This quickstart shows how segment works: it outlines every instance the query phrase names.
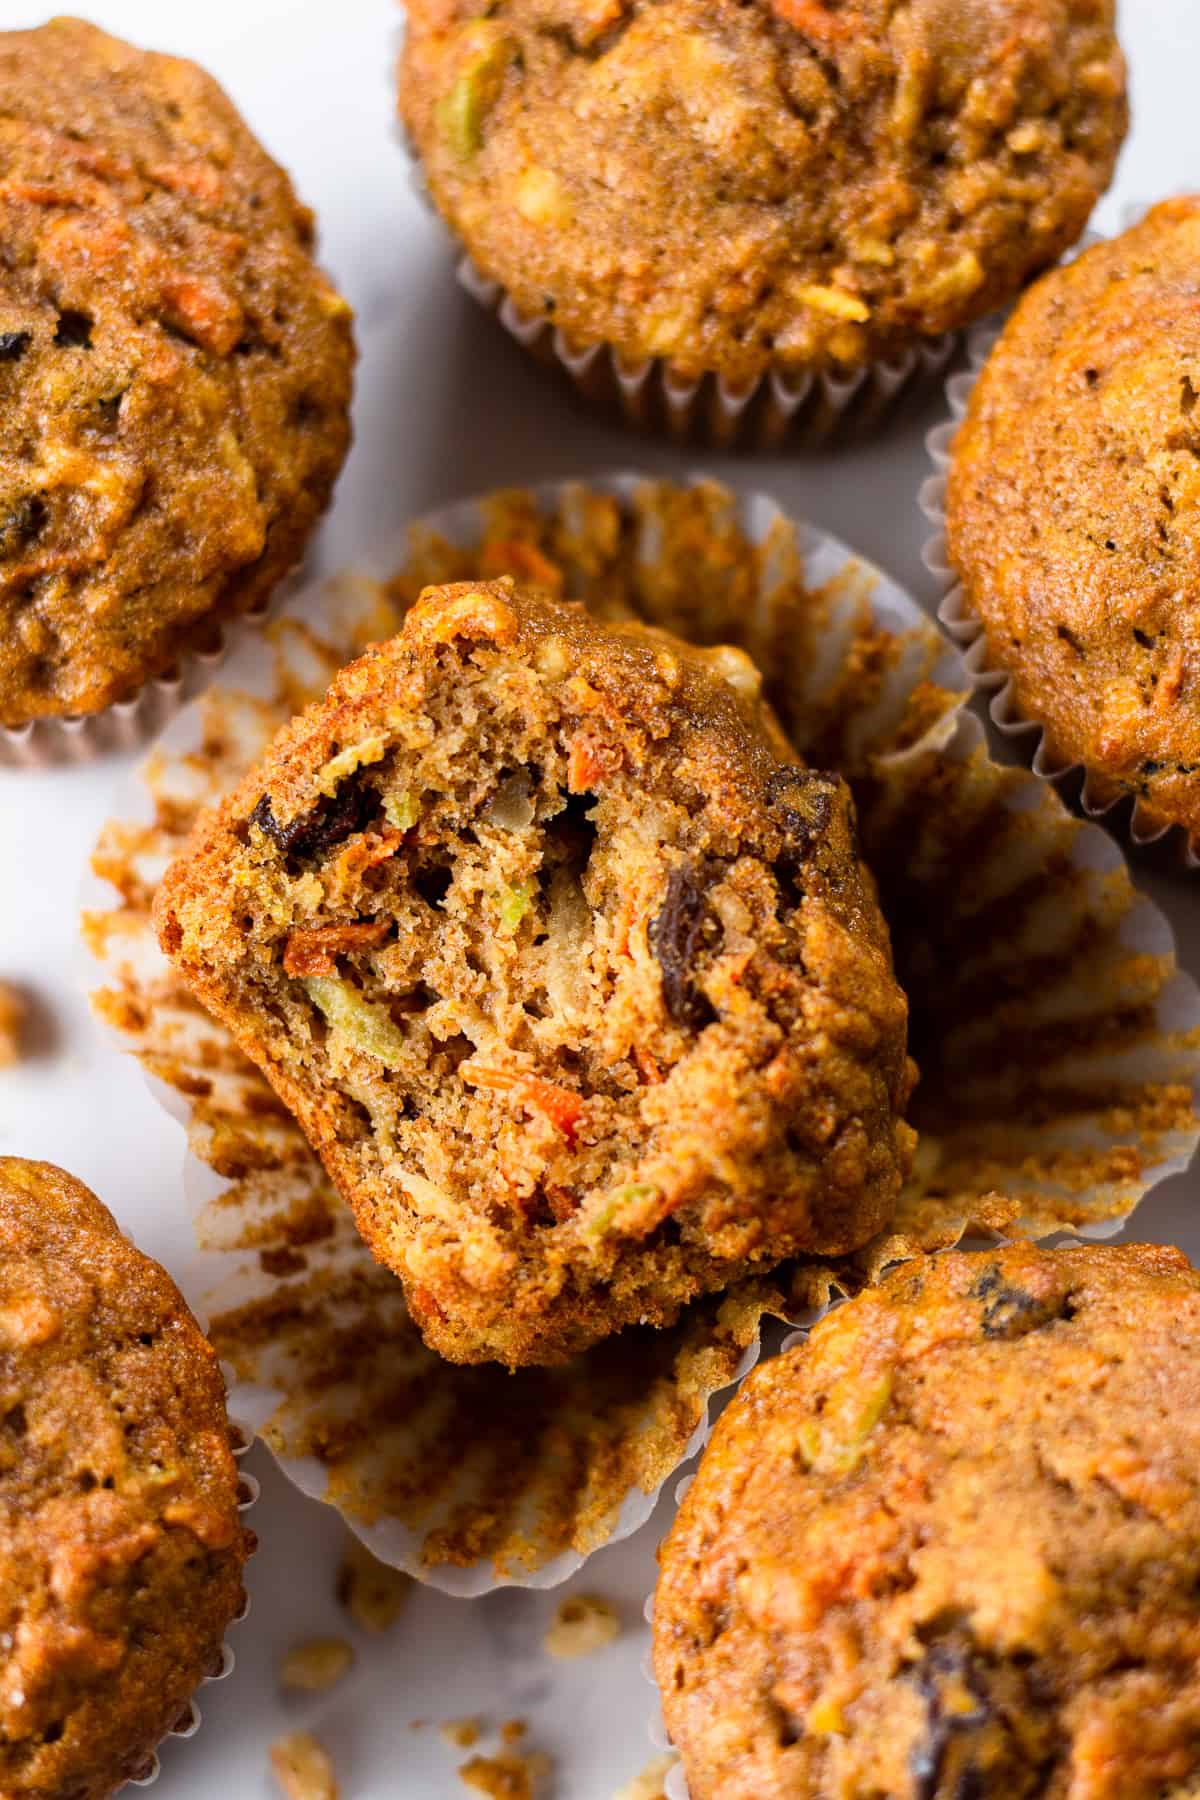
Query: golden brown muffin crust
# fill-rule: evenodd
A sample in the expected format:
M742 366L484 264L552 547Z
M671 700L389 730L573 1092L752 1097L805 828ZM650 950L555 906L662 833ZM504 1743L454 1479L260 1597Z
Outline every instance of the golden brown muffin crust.
M908 1163L906 1013L872 886L857 857L852 801L840 779L799 768L759 698L758 672L735 650L698 651L638 624L609 628L508 581L430 589L397 637L341 672L326 698L289 727L220 811L204 818L158 890L155 918L164 949L301 1120L377 1255L404 1278L409 1303L429 1342L456 1360L556 1361L637 1319L669 1324L687 1299L804 1248L835 1253L866 1241L889 1219Z
M1200 341L1200 197L1162 202L1139 225L1045 277L1022 301L976 385L965 422L955 440L947 501L947 543L969 607L985 624L990 661L1012 675L1019 710L1045 725L1055 755L1085 765L1118 789L1138 795L1161 820L1200 830Z
M263 599L300 556L346 455L353 352L349 309L314 266L312 218L214 81L191 63L133 49L80 20L59 19L37 30L0 34L0 387L0 722L13 726L41 716L94 712L133 692L223 619Z
M1073 243L1109 180L1126 125L1124 66L1115 38L1113 0L692 0L501 0L482 14L476 0L412 0L400 75L401 111L436 203L483 272L509 290L524 314L547 318L575 342L607 341L626 358L665 357L685 376L715 370L736 384L755 380L766 368L858 367L985 314Z
M655 1668L669 1729L683 1754L692 1800L1162 1800L1200 1777L1200 1281L1179 1251L1151 1245L1045 1251L1016 1246L906 1265L819 1324L806 1345L758 1369L721 1421L663 1550L654 1624Z
M156 1744L180 1718L195 1687L219 1663L224 1632L243 1604L242 1568L254 1541L239 1521L236 1472L217 1361L167 1274L126 1242L108 1211L83 1185L49 1164L0 1157L0 1792L6 1800L101 1800L145 1767Z

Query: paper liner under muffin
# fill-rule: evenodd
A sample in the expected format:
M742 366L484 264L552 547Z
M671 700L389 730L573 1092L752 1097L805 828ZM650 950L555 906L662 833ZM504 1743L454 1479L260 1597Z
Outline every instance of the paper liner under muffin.
M174 1740L189 1740L197 1734L204 1720L195 1693L187 1702L176 1722L147 1757L142 1771L128 1778L116 1792L155 1786L161 1772L160 1753ZM233 1456L240 1461L253 1445L255 1432L243 1417L235 1417L232 1409L229 1413L230 1444ZM223 1643L218 1659L211 1671L202 1677L195 1692L228 1679L236 1665L235 1653L228 1643ZM247 1515L260 1499L260 1488L256 1478L239 1470L237 1492L239 1514ZM245 1620L251 1609L248 1595L232 1623L237 1624ZM223 1370L230 1388L229 1370Z
M660 357L628 360L607 342L574 343L544 315L524 315L505 289L478 269L467 254L461 254L455 273L460 284L527 351L541 362L562 370L588 405L618 417L632 428L715 449L771 449L783 443L812 445L868 435L911 394L923 391L948 365L960 340L956 332L919 340L903 352L850 371L819 370L795 372L773 369L740 387L713 373L683 379Z
M208 640L182 652L169 670L146 681L133 695L93 714L42 718L16 728L0 724L0 770L61 767L86 763L105 754L131 751L152 741L181 707L204 691L215 673L247 635L261 628L266 618L287 594L297 589L306 578L303 569L291 575L247 610L214 623Z
M785 519L765 496L735 497L710 482L681 487L629 477L490 496L427 518L354 575L310 592L230 665L242 691L214 690L172 724L98 846L95 885L87 933L111 983L96 1002L190 1133L186 1193L200 1248L178 1271L236 1376L235 1399L299 1487L335 1505L378 1557L452 1593L477 1593L502 1582L549 1586L647 1519L665 1481L706 1439L710 1397L752 1366L764 1316L810 1319L902 1257L957 1244L968 1231L1112 1233L1151 1186L1186 1165L1199 1136L1200 999L1176 965L1167 922L1133 891L1120 856L1102 832L1073 818L1044 783L989 761L979 722L961 708L970 681L913 601L834 539ZM671 1331L627 1330L558 1370L450 1366L425 1348L407 1315L399 1281L372 1259L298 1127L221 1027L206 1016L159 954L148 920L154 886L201 804L228 790L289 714L319 691L354 648L393 629L423 584L508 570L585 599L600 616L642 616L701 642L736 641L767 671L767 691L810 762L844 769L856 789L865 854L878 875L912 1009L914 1052L926 1071L913 1110L924 1140L892 1226L853 1257L801 1260L688 1306Z
M925 442L936 472L925 480L919 492L920 509L935 530L924 546L923 561L939 583L938 619L959 648L975 689L988 697L989 716L1002 734L1014 743L1036 775L1054 785L1068 802L1126 836L1141 851L1153 846L1166 864L1191 871L1200 870L1200 837L1162 819L1142 796L1133 795L1118 782L1082 765L1056 748L1051 724L1022 710L1011 675L991 660L984 619L972 610L948 555L945 504L953 441L968 409L973 389L1004 327L1005 318L995 314L969 331L966 344L968 367L950 376L945 389L950 418L929 431ZM1125 222L1132 225L1146 210L1142 205L1128 211ZM1092 233L1080 249L1099 241Z

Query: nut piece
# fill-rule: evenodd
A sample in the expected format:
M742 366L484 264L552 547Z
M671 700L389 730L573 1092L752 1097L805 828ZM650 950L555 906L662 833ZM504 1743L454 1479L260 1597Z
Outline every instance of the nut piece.
M543 1752L526 1756L503 1754L493 1758L475 1757L459 1769L458 1774L464 1785L488 1796L493 1800L532 1800L537 1788L549 1775L551 1767L550 1760Z
M348 1548L340 1568L337 1583L337 1596L356 1624L366 1631L378 1634L386 1632L394 1625L408 1598L413 1585L411 1577L380 1562L356 1539Z
M307 1641L292 1648L284 1658L280 1671L280 1681L284 1688L302 1692L317 1693L329 1690L344 1678L351 1668L355 1659L353 1648L346 1640L335 1638L321 1638Z
M561 1659L570 1659L594 1653L614 1641L620 1630L619 1617L610 1603L599 1596L575 1595L560 1601L554 1620L543 1641L545 1650L551 1655Z
M439 1727L440 1734L446 1743L455 1748L463 1749L472 1747L478 1742L480 1735L479 1721L474 1718L465 1718L445 1721Z
M339 1800L339 1790L330 1755L310 1732L298 1731L275 1740L270 1749L270 1760L277 1782L288 1800Z
M26 1003L18 991L7 983L0 982L0 1068L13 1067L21 1058L21 1041L27 1013Z
M614 1796L614 1800L665 1800L665 1784L667 1776L680 1760L675 1752L668 1752L652 1760L631 1782L627 1784Z

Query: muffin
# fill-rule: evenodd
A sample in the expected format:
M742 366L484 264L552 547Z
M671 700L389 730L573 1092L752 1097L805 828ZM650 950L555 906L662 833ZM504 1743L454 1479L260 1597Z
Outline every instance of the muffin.
M1200 348L1200 197L1165 201L1122 236L1098 245L1035 285L1013 315L972 393L967 416L953 443L946 503L947 556L961 582L964 609L985 631L989 664L1011 678L1016 710L1043 726L1052 758L1088 769L1101 797L1138 796L1147 819L1200 832L1200 671L1193 648L1200 630Z
M37 30L0 33L0 402L5 424L0 450L0 725L97 712L130 696L189 650L212 641L221 622L262 602L298 559L327 502L347 449L353 349L350 311L312 262L313 219L214 81L190 63L139 51L78 20L59 19Z
M852 801L841 779L799 767L758 698L758 674L736 650L699 651L642 625L600 626L583 611L504 581L427 590L396 637L343 670L324 699L291 724L218 812L205 815L159 887L154 914L162 948L299 1119L377 1257L398 1273L425 1340L452 1361L557 1362L632 1321L668 1325L688 1299L800 1251L839 1253L866 1242L891 1216L910 1157L906 1012L872 885L857 857Z
M1200 1575L1200 1278L1176 1249L1132 1245L1047 1251L1025 1246L911 1262L825 1319L802 1347L758 1369L722 1419L662 1552L654 1625L654 1661L668 1728L682 1754L692 1800L1024 1800L1160 1800L1200 1777L1200 1639L1195 1598Z
M241 1574L254 1540L239 1520L238 1486L219 1367L179 1292L161 1268L131 1247L101 1203L81 1184L52 1165L0 1157L0 1792L9 1800L100 1800L152 1766L154 1747L180 1720L197 1685L221 1664L223 1634L245 1604Z
M750 0L501 0L482 18L472 0L408 0L409 29L400 67L400 111L434 201L482 274L506 289L522 316L549 321L571 345L609 344L627 367L662 358L679 379L713 373L739 391L771 371L856 370L961 326L1007 299L1075 240L1110 178L1127 123L1124 66L1114 33L1112 0L888 0Z

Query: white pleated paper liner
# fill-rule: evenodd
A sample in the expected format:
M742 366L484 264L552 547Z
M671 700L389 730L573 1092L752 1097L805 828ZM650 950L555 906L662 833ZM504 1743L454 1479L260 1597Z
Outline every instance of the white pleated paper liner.
M1141 798L1057 752L1046 722L1029 716L1020 708L1010 674L991 661L983 619L971 609L948 554L945 524L945 500L954 439L969 407L973 389L1005 326L1005 316L996 314L972 327L966 339L967 367L949 376L945 389L949 417L928 432L925 443L935 470L918 492L920 508L934 530L923 548L924 563L939 584L938 618L960 651L975 688L986 698L992 723L1016 747L1035 775L1053 784L1067 801L1124 836L1140 850L1155 849L1157 859L1166 866L1194 871L1200 867L1200 841L1180 826L1165 824ZM1134 225L1147 210L1141 202L1125 210L1122 225ZM1092 232L1064 261L1068 261L1101 240Z
M530 355L562 371L588 406L616 415L632 428L711 448L771 449L785 442L808 446L868 435L909 397L924 391L951 360L960 338L954 332L918 341L902 352L852 371L772 369L749 383L735 385L715 373L684 379L661 358L625 359L610 343L574 343L544 315L525 316L503 286L485 276L464 253L455 269L459 283Z
M200 1237L191 1264L183 1215L178 1272L209 1316L214 1341L237 1375L236 1399L299 1486L336 1505L377 1556L453 1593L477 1593L499 1582L549 1585L648 1517L664 1481L704 1442L709 1399L755 1360L762 1315L811 1316L900 1257L953 1244L969 1230L1114 1232L1150 1186L1184 1165L1195 1144L1200 1002L1175 963L1166 922L1134 894L1120 858L1103 833L1071 817L1044 783L989 762L978 723L960 709L970 683L911 599L832 539L786 520L762 495L738 499L710 482L678 486L617 478L501 494L445 510L346 578L309 593L230 665L239 690L218 689L174 721L98 846L88 934L109 981L97 1004L190 1132L186 1207ZM451 1367L426 1350L406 1314L398 1281L372 1261L303 1137L257 1073L191 999L159 955L148 921L154 886L202 803L226 791L278 728L358 645L393 630L425 582L508 572L583 599L601 616L640 615L700 641L736 640L760 662L773 701L815 765L844 767L857 791L865 852L879 879L912 1009L914 1049L927 1070L914 1113L924 1141L892 1228L852 1258L797 1263L689 1307L672 1331L627 1331L560 1370Z
M126 1780L119 1792L132 1788L148 1788L156 1783L161 1772L160 1753L174 1740L189 1740L197 1734L203 1722L203 1714L194 1695L187 1703L176 1722L149 1757L142 1771ZM242 1459L253 1445L255 1433L243 1418L235 1418L231 1411L229 1419L231 1448L235 1458ZM222 1645L219 1658L210 1672L202 1676L200 1690L228 1679L235 1669L235 1653L227 1643ZM244 1517L255 1506L260 1496L259 1484L255 1478L238 1470L238 1510ZM248 1596L233 1623L241 1623L248 1615L250 1604ZM224 1370L228 1385L229 1370Z
M132 751L153 741L180 709L206 689L216 673L246 636L260 629L268 616L310 577L301 568L245 610L206 627L203 620L197 621L195 644L180 653L171 669L148 680L133 695L94 714L40 719L18 727L0 725L0 769L58 768L88 763L103 755Z

